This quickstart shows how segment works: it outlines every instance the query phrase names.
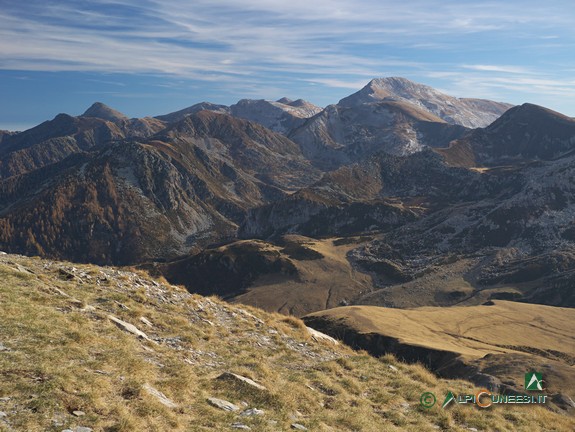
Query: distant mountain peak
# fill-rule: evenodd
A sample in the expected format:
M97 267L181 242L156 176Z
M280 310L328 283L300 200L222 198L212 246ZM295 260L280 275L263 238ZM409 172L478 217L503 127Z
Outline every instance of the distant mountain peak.
M387 78L376 78L370 81L366 87L375 92L374 97L377 97L379 93L383 92L388 93L392 96L398 95L406 97L412 96L414 92L420 92L436 94L441 93L429 86L411 81L405 78L399 77L389 77Z
M301 99L293 100L295 101L291 101L287 104L293 107L317 107L311 103L305 100L300 98Z
M555 131L562 125L567 125L572 129L575 124L575 119L564 115L560 113L538 105L529 103L526 103L513 107L506 112L497 120L487 127L487 130L494 131L498 130L509 125L513 125L513 127L522 127L528 125L534 132L549 129Z
M569 120L573 120L573 119L560 113L544 107L535 104L529 103L525 103L509 110L506 114L511 115L518 115L527 116L531 115L540 116L544 116L561 119L560 118Z
M257 122L274 131L285 134L302 124L307 119L320 112L322 109L308 102L300 100L296 101L287 98L283 98L277 101L273 101L262 99L242 99L230 107L231 114L237 117Z
M434 97L441 96L446 96L431 87L411 81L405 78L399 77L388 77L384 78L374 78L365 86L359 91L339 101L339 105L348 106L355 105L359 103L363 103L376 102L388 99L393 100L410 100L428 98L430 95Z
M80 117L93 117L114 122L128 119L128 117L116 110L100 102L94 102Z
M411 81L401 77L374 78L359 91L339 101L338 106L350 107L377 102L388 101L406 102L435 115L452 124L456 124L470 128L486 127L513 105L479 99L462 99L447 95L429 86Z
M387 87L402 87L417 86L421 86L431 88L425 85L414 82L406 78L402 77L383 77L381 78L375 78L370 81L366 86L372 87L376 86Z
M535 160L554 160L568 155L572 155L575 150L575 119L549 109L533 104L525 103L510 109L486 128L476 130L472 133L453 143L449 148L437 151L444 155L449 164L461 166L494 166L528 162Z
M183 119L187 116L206 110L218 113L229 113L229 107L204 101L178 111L163 115L156 116L157 119L171 123L179 121Z

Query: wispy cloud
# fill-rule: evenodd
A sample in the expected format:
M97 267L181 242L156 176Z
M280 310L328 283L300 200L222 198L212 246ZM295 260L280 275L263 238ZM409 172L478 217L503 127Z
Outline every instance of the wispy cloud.
M317 77L319 78L308 79L304 79L304 81L314 84L321 84L325 85L329 87L337 88L352 89L356 89L360 88L366 84L366 80L347 80L332 78L323 78Z
M575 110L572 101L575 97L575 80L570 77L557 77L552 74L543 72L537 73L529 69L514 68L492 65L487 68L475 68L463 67L447 71L426 73L431 78L439 77L446 80L447 85L441 89L446 93L462 97L467 97L471 96L520 104L526 102L530 102L549 107L569 115L575 115Z
M523 17L515 10L512 18L496 3L480 8L476 6L462 7L459 2L447 1L442 4L426 1L416 1L403 5L386 1L365 0L356 2L337 0L294 0L289 2L273 0L219 0L215 6L213 1L199 0L192 2L181 0L116 1L94 0L89 2L61 1L55 4L33 1L20 8L8 9L1 13L0 67L56 70L72 68L86 70L161 72L195 77L194 73L212 72L239 75L252 73L261 64L289 70L293 67L340 68L348 69L359 64L378 65L378 58L354 53L353 44L373 44L427 42L420 38L435 33L456 35L462 32L481 32L509 26L515 21L539 20L543 17ZM400 33L405 39L392 40Z
M57 71L76 71L136 74L140 73L163 74L182 79L224 84L231 92L239 85L256 93L256 88L282 91L279 82L312 83L335 89L358 88L374 76L403 74L412 77L428 76L451 88L474 88L473 96L479 90L533 85L526 78L531 75L550 74L549 81L560 81L564 78L544 69L545 52L540 53L538 67L530 68L524 63L537 44L553 42L555 52L566 53L575 41L572 29L573 16L571 0L550 0L554 7L536 0L475 2L416 0L401 3L388 0L290 0L193 0L92 0L88 1L62 0L51 2L29 0L24 3L12 2L0 11L0 70ZM495 50L499 59L506 57L503 45L508 46L509 54L505 61L495 61L488 56ZM565 55L563 70L573 66L575 61ZM505 82L507 75L518 75L526 79ZM551 92L557 86L541 85L541 90ZM461 78L466 72L471 78Z
M511 66L505 65L462 65L463 68L477 71L494 72L499 72L513 74L536 74L530 71L524 67Z

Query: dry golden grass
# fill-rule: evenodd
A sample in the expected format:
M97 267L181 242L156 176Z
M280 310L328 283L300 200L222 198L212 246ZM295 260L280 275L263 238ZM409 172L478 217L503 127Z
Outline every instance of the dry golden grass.
M404 341L414 345L423 345L467 355L481 357L489 353L514 351L514 347L530 347L542 350L552 350L562 352L570 356L575 356L575 309L497 300L491 306L449 307L451 308L424 307L413 309L393 309L368 306L352 306L313 313L309 316L325 316L333 320L344 319L352 326L365 333L383 331L389 336L400 338Z
M379 335L397 340L399 345L426 352L434 351L459 355L462 361L485 370L517 388L523 388L524 373L534 370L545 370L546 387L550 394L563 393L574 399L575 377L575 309L496 300L490 305L442 308L436 307L425 307L404 310L367 306L352 306L313 313L304 319L322 328L331 326L334 331L357 335L358 340L364 335ZM416 378L420 381L426 380L422 375ZM445 356L445 361L451 360L452 356Z
M470 426L484 431L545 430L573 430L573 419L544 409L507 407L486 412L464 406L444 411L435 407L427 411L419 406L419 397L423 391L433 391L439 396L450 390L463 392L471 387L467 382L439 380L422 367L402 364L389 355L378 360L364 353L311 340L299 320L250 308L230 306L214 298L202 298L173 287L157 286L137 274L76 264L76 273L91 276L62 280L57 269L70 265L12 256L0 256L0 343L5 349L0 350L0 411L7 414L0 422L0 431L60 431L80 425L99 431L229 431L233 422L242 422L256 431L290 430L291 423L301 423L312 431L434 431L440 429L466 432ZM206 403L206 397L216 397L265 410L264 416L243 417L217 409ZM267 391L254 390L216 379L225 370L252 378L266 387ZM154 341L145 341L121 330L106 317L110 314L135 325ZM146 384L155 387L178 405L169 409L145 389ZM19 272L16 263L29 269L35 274ZM85 417L76 417L70 413L75 410L85 411ZM151 327L141 321L141 316L150 321Z

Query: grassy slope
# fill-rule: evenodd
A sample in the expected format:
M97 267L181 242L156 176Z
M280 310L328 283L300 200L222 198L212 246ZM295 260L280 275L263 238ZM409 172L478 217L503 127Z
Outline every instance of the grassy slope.
M494 351L509 352L513 350L512 345L559 351L571 356L575 356L575 309L503 301L496 301L490 306L452 307L448 308L426 307L405 310L382 308L370 306L351 306L310 314L328 316L333 319L345 319L352 326L366 333L384 331L386 335L399 338L407 343L451 351L474 357L481 357Z
M574 430L574 419L542 409L522 407L481 411L466 406L444 411L437 407L427 410L419 407L419 396L426 390L443 396L448 389L458 392L468 391L471 384L461 381L438 380L421 366L410 366L399 363L391 356L376 359L346 348L312 340L299 320L246 307L240 308L225 304L216 299L190 295L182 289L154 282L141 275L107 268L53 262L2 254L0 262L0 409L7 416L0 419L0 431L57 431L80 425L99 431L209 431L230 430L231 424L239 420L258 431L290 430L293 417L313 431L466 430L471 426L480 430ZM216 409L205 403L210 395L266 410L262 417L243 417ZM253 378L268 388L266 392L244 389L213 379L226 370ZM153 340L145 341L121 330L106 317L110 314L136 325ZM145 383L155 387L176 403L178 408L168 408L144 390ZM85 411L84 417L70 415L73 410ZM151 328L140 321L143 316L152 323Z
M353 306L317 312L308 316L322 318L332 323L341 325L360 334L379 334L397 339L402 345L427 348L435 350L457 353L467 361L473 363L480 361L485 369L497 365L497 375L502 376L523 386L523 373L528 371L527 365L536 365L535 370L545 370L548 392L564 392L574 399L575 367L575 309L495 300L492 305L441 308L437 307L424 307L405 310L366 306ZM501 358L509 360L505 368L499 363ZM496 362L489 366L489 361Z
M268 311L300 316L315 311L338 306L372 290L371 277L367 274L356 271L347 257L347 253L366 239L357 238L346 244L340 244L337 240L329 239L318 240L298 235L287 235L275 243L258 240L242 240L203 251L199 254L166 264L156 264L150 267L173 283L185 285L191 292L217 294L231 302L254 306Z
M356 272L345 255L357 244L334 245L333 240L317 240L302 236L286 236L287 247L272 247L290 258L297 270L297 279L282 277L276 275L262 276L249 288L247 293L235 297L232 301L244 304L253 305L269 311L276 311L300 316L312 311L335 307L343 300L350 300L363 293L371 290L371 279L367 274ZM298 254L292 254L291 258L289 249L291 245L301 245L301 249L316 252L319 259L298 259Z

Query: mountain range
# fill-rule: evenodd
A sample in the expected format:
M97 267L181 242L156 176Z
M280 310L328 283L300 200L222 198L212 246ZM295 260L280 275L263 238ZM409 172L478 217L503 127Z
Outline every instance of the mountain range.
M228 106L203 102L166 115L133 119L97 101L80 116L63 114L23 132L0 132L0 251L82 263L131 266L203 295L216 295L230 302L301 317L337 337L343 331L357 343L365 332L377 334L356 347L377 351L377 341L386 340L385 349L409 361L422 361L447 334L452 340L442 361L427 365L438 374L455 364L462 374L451 374L481 383L484 377L510 391L519 392L520 383L503 364L510 359L524 366L548 367L558 389L556 405L572 413L572 351L559 351L542 331L533 347L539 351L528 357L523 346L496 337L496 330L481 335L495 338L488 350L463 360L458 357L469 352L469 333L444 325L428 340L413 338L410 313L385 313L390 309L433 308L432 316L441 316L444 307L460 322L475 310L488 322L499 309L551 319L555 306L566 318L575 304L575 119L530 103L517 106L487 100L456 98L402 78L379 78L335 104L322 108L302 100L243 100ZM365 320L378 315L376 328L355 325L352 317ZM398 331L386 331L399 322Z
M567 306L575 305L571 285L573 269L573 214L572 162L575 139L575 120L531 103L517 106L477 99L459 99L402 78L373 79L363 89L323 109L301 100L242 100L231 106L203 103L155 118L131 119L99 102L77 117L64 114L24 132L3 134L0 146L0 247L5 251L102 264L140 264L157 267L194 291L222 290L209 277L200 285L192 275L226 266L226 254L208 252L210 248L241 239L260 239L279 254L286 235L298 234L313 239L369 235L369 242L350 242L356 246L345 252L344 261L371 276L369 287L319 303L355 302L392 306L479 303L492 296ZM227 288L226 297L241 297L258 280L250 259L234 263L238 274L249 273L248 281ZM451 292L436 274L450 268L455 288ZM279 306L305 314L317 307L297 307L297 298ZM258 260L269 253L256 244ZM287 255L286 260L297 270L297 259ZM181 266L178 260L187 260L196 264ZM268 303L253 296L253 302ZM208 261L198 255L208 253ZM429 286L421 296L422 285Z
M210 244L242 238L274 239L289 233L320 237L378 233L375 242L409 245L410 255L467 254L496 247L521 249L512 256L533 257L570 247L570 223L566 218L549 220L549 211L564 213L570 202L569 160L575 140L575 120L531 104L516 106L478 99L458 99L400 77L371 80L363 89L323 109L301 100L242 100L231 106L203 103L155 118L131 119L99 102L77 117L64 114L24 132L3 134L0 146L0 247L6 251L101 263L129 264L170 260L200 251ZM413 268L391 259L399 268ZM369 257L377 262L391 257ZM362 255L359 248L349 256Z
M238 227L246 226L249 211L299 195L302 189L320 180L328 167L335 168L364 159L380 151L407 155L428 145L443 147L467 131L463 126L447 123L421 104L413 104L406 96L407 80L392 78L387 80L373 80L358 95L375 90L379 98L375 102L335 105L322 109L302 100L242 100L230 107L202 102L180 111L153 118L132 119L101 103L95 103L78 117L62 114L27 131L3 134L0 149L0 246L10 251L82 261L123 264L169 259L199 250L209 244L237 237ZM423 95L430 91L427 87L410 83ZM503 110L507 105L487 102L487 106ZM435 92L436 99L443 97L451 103L456 100ZM351 134L341 134L341 130L350 130Z

